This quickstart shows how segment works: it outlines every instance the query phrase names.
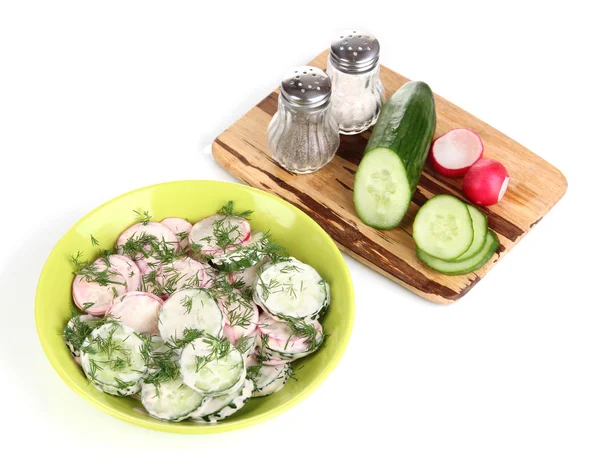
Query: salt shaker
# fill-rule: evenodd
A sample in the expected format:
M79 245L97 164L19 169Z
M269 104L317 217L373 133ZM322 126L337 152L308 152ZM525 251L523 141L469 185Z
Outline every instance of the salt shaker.
M331 43L327 72L333 83L332 103L334 118L338 121L340 133L350 135L357 134L366 130L376 123L383 104L384 92L379 76L379 54L380 48L378 40L370 33L359 30L352 30L335 38Z
M293 173L302 174L314 172L323 167L333 159L340 142L338 126L332 115L330 100L331 94L331 81L325 72L315 67L304 66L293 69L285 75L281 82L277 113L273 117L268 127L268 145L275 160L285 169Z

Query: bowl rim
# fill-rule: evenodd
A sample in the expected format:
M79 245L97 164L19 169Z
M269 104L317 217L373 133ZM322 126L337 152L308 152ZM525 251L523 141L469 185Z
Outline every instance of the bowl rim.
M121 420L133 425L163 432L186 434L208 434L235 430L251 426L273 418L287 411L305 399L317 389L333 371L340 361L347 347L354 326L355 312L355 299L354 288L349 269L339 249L329 234L313 219L301 209L289 202L271 193L240 183L212 180L178 180L158 183L135 189L117 196L105 202L86 214L70 227L56 243L47 257L38 279L34 304L34 312L37 335L45 355L53 368L67 385L83 399L101 411ZM84 390L79 387L79 382L70 377L60 364L50 344L47 340L49 332L45 331L42 324L41 311L40 285L45 273L49 268L48 261L54 254L63 239L85 220L100 210L129 195L154 188L176 184L194 183L198 182L231 186L238 189L275 199L298 214L315 231L323 235L326 244L335 248L334 253L344 268L339 274L349 286L349 293L348 305L349 325L333 355L307 389L300 394L265 413L246 419L236 420L226 424L211 424L192 426L175 423L158 423L137 418L124 411L105 405L96 399L89 396Z

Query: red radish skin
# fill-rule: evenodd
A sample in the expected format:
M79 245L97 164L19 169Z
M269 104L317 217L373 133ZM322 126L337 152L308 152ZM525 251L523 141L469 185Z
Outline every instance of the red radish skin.
M508 187L509 181L509 174L506 168L499 161L485 158L479 160L473 165L465 176L462 189L469 200L475 204L483 206L489 206L498 203L503 197Z
M429 157L431 164L435 171L447 177L461 177L465 175L473 164L474 164L483 156L484 146L482 141L478 134L469 129L463 128L458 128L451 130L435 139L432 144Z

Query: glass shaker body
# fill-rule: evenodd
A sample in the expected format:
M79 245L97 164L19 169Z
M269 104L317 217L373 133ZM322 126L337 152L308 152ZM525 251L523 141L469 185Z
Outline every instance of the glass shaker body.
M380 70L379 61L380 44L377 38L368 32L359 30L350 30L334 38L331 43L327 68L327 72L332 82L332 104L334 116L338 123L341 134L351 135L360 133L366 130L376 122L383 105L384 95L384 90L379 77Z
M299 67L288 74L282 81L277 113L272 118L267 130L268 146L272 153L274 160L287 170L297 174L303 174L317 171L332 160L340 144L338 125L333 116L330 102L331 88L331 81L324 72L312 67Z
M333 88L332 95L332 102L333 114L338 123L341 134L351 135L360 133L366 130L376 123L383 104L384 92L379 76L380 67L378 63L371 71L356 74L346 73L336 68L329 58L327 72L331 79Z

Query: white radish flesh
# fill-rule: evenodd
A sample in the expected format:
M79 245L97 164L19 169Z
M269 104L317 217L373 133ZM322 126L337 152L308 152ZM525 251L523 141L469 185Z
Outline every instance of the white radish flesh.
M153 236L158 244L163 244L170 250L179 250L179 238L166 226L157 222L149 222L146 224L142 223L138 223L125 230L119 237L117 241L117 246L119 253L123 253L123 248L128 241L133 240L138 240L145 236ZM133 259L139 267L142 274L146 274L158 268L158 260L150 254L145 255L141 253L131 254ZM144 250L152 252L150 244L146 244Z
M161 223L171 230L179 239L179 243L181 248L185 248L188 244L188 237L190 232L193 225L185 219L174 217L170 217L162 220Z
M176 260L171 264L163 266L158 278L160 283L169 294L184 288L198 288L205 287L210 283L210 278L205 265L189 257L185 257Z
M245 242L250 238L251 231L249 222L245 218L217 214L203 219L194 225L190 231L189 238L190 243L200 247L201 252L205 254L212 255L223 254L224 249L232 248ZM228 243L228 247L220 247L217 238L218 234L227 234Z
M141 273L139 268L135 262L129 257L122 255L109 255L109 261L111 266L125 278L127 286L127 291L131 292L139 290L141 279Z
M130 327L139 333L147 333L154 335L158 335L158 318L163 301L154 294L143 292L131 292L119 298L119 301L114 304L108 312L113 317L121 322L121 323Z
M311 344L307 337L294 335L292 329L284 322L276 320L268 314L262 313L259 318L258 328L262 336L268 336L266 346L270 349L278 353L291 354L304 354L308 352ZM312 325L316 330L316 335L315 339L318 344L323 338L323 332L321 324L315 320L306 321L307 325Z
M434 140L431 147L430 154L430 158L433 168L442 175L450 177L457 177L464 176L472 165L482 157L484 149L483 143L480 137L474 132L468 129L462 128L458 128L450 131Z
M219 303L223 311L225 319L225 328L224 332L226 337L231 337L230 341L236 343L240 337L251 335L256 329L259 318L259 312L258 307L253 301L242 298L240 291L224 298L219 298Z

